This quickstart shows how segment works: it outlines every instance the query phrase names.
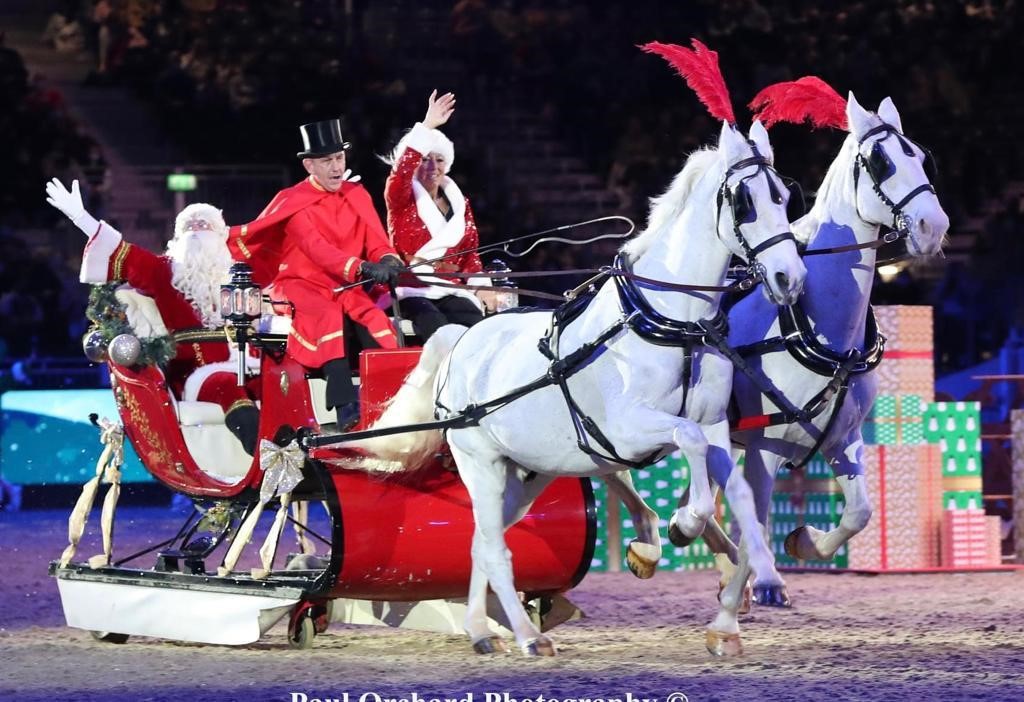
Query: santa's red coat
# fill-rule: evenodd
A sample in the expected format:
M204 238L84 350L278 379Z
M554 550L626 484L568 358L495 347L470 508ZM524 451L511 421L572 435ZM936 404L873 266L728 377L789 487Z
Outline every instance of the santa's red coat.
M98 230L88 243L84 252L81 273L82 282L98 284L114 281L125 281L138 291L154 300L164 325L177 342L177 354L168 364L165 373L169 387L178 399L196 399L220 404L226 412L240 403L250 403L245 390L237 385L236 374L226 368L212 372L208 369L203 371L196 397L185 398L185 384L189 377L202 367L227 362L229 357L228 343L189 340L190 332L205 331L199 311L172 283L172 262L167 256L159 256L140 247L123 241L120 232L102 222Z

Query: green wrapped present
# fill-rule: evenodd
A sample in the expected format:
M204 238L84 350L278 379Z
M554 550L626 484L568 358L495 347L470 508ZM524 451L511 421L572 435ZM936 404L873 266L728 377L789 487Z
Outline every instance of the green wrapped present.
M922 421L925 404L919 395L879 395L864 423L863 432L865 443L875 445L913 445L925 443L925 439Z
M981 436L980 403L973 402L942 403L928 403L924 415L924 436L929 443L938 443L942 454L942 477L981 476Z

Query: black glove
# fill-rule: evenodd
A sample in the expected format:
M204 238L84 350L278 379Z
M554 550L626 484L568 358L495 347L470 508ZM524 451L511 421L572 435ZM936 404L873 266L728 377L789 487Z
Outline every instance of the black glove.
M397 284L399 276L399 269L385 263L375 263L368 261L364 261L360 267L360 273L363 278L378 283L388 285L393 285Z
M405 264L399 259L394 256L390 255L381 259L380 263L395 269L401 271L405 269Z

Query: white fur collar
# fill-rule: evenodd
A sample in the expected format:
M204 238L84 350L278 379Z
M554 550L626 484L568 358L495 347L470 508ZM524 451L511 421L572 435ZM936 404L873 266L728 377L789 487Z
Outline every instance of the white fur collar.
M431 240L417 252L417 256L426 259L430 259L445 255L448 250L458 244L464 236L466 227L465 214L466 207L465 198L456 184L452 179L445 177L440 187L452 206L452 217L447 221L426 189L414 177L412 184L418 214L431 236Z

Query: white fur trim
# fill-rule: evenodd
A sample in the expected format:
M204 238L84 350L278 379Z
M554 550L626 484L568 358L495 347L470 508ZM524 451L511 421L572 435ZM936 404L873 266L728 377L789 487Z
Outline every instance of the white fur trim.
M446 220L430 194L417 180L413 179L412 184L418 215L430 234L432 238L416 252L415 257L427 260L445 255L449 249L457 245L465 236L466 223L465 216L466 207L465 198L455 182L446 176L441 185L441 189L450 202L452 209L452 218Z
M104 221L100 221L98 229L91 237L84 250L80 272L80 283L100 284L108 282L108 274L110 258L117 249L123 238L119 232Z
M186 380L183 390L183 400L188 401L198 401L198 394L204 382L212 375L219 372L237 373L238 368L237 355L237 351L233 346L232 351L232 360L213 363L202 366L193 371Z
M212 227L211 231L227 235L227 227L220 209L205 203L193 203L182 209L175 218L175 237L180 236L186 232L192 230L188 225L194 221L204 222Z
M128 323L137 337L144 338L167 336L168 332L155 302L151 297L141 294L134 288L128 285L121 285L115 292L115 297L124 305Z
M439 153L444 157L447 169L446 173L450 172L454 163L454 144L440 130L428 128L418 121L409 132L400 140L393 153L390 161L393 165L401 158L407 148L413 148L422 155L426 155L430 153Z

